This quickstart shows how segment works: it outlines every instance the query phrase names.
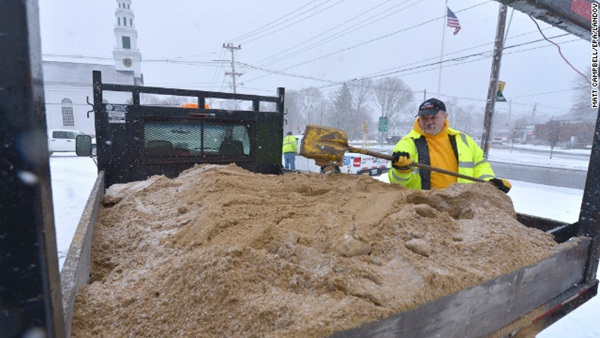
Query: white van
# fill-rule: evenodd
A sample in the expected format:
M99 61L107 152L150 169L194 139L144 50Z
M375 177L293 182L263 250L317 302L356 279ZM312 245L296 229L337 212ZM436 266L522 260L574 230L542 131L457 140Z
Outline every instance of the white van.
M350 174L368 174L372 176L383 174L389 170L389 161L387 160L368 155L358 153L346 152L344 155L343 163L340 163L340 172ZM314 160L299 155L296 156L295 165L297 171L318 173L321 172L321 167L315 164ZM300 146L303 135L294 135L298 142L298 149ZM284 162L282 157L282 166Z
M385 173L389 170L390 161L369 155L362 154L358 153L351 153L347 152L344 156L343 164L340 168L342 173L356 174L360 175L364 174L368 174L371 176L376 176Z
M50 154L57 152L75 152L76 143L76 139L77 135L87 135L80 131L75 130L59 129L53 129L48 131L48 145ZM92 138L92 154L96 154L96 149L95 138Z

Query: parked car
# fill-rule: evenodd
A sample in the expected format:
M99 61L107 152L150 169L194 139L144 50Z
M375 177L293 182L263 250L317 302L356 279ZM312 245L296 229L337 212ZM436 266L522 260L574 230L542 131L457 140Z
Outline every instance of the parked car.
M49 151L50 155L55 152L75 152L76 143L76 139L77 135L87 135L82 132L77 130L59 129L53 129L48 131L48 143ZM96 153L96 142L95 138L92 138L92 154L95 155Z
M492 141L491 140L491 145L504 145L508 143L508 140L504 137L494 137Z

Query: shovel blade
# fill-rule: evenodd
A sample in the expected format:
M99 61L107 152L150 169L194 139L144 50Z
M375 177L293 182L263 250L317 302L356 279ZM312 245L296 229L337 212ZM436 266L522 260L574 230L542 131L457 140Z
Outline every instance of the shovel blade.
M344 154L348 148L348 139L347 134L343 131L338 129L313 125L308 125L306 126L303 138L301 144L299 154L307 158L314 159L316 164L321 166L329 164L333 162L342 163Z

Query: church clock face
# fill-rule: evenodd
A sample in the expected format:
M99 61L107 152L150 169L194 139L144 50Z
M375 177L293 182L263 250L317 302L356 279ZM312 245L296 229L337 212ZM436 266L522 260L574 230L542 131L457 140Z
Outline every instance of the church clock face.
M129 68L130 67L132 66L132 60L129 58L125 58L124 60L123 58L123 62L122 60L124 66Z

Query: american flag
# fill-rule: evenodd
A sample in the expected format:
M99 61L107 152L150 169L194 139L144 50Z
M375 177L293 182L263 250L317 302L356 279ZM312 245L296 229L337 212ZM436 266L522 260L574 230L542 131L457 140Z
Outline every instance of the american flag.
M458 19L455 14L451 11L449 7L447 7L447 26L455 28L455 30L453 34L455 35L459 32L461 28L460 23Z

